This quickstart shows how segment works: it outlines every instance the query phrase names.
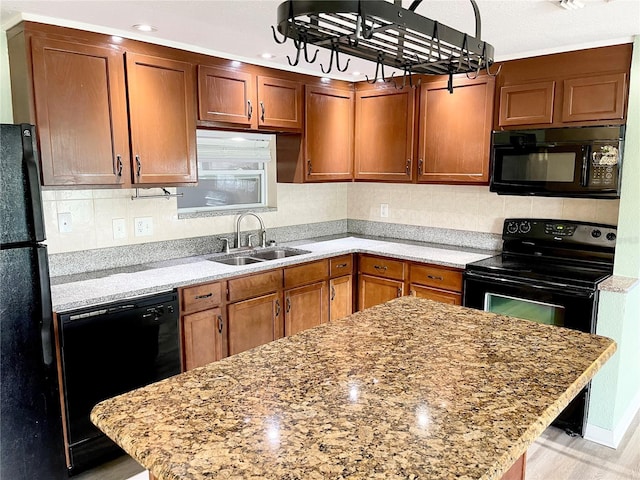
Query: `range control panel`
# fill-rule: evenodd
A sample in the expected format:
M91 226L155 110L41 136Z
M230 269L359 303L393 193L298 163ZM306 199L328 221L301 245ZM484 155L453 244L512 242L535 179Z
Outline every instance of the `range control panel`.
M543 240L549 242L559 242L577 245L585 245L605 247L615 247L617 232L616 226L583 222L547 219L540 219L513 218L504 220L503 235L503 240L532 240Z

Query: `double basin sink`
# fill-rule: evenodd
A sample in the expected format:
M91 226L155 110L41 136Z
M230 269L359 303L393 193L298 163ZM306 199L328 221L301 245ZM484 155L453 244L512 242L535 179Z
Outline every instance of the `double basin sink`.
M238 266L251 264L290 257L310 253L310 251L284 247L279 247L274 249L264 249L238 252L234 254L221 257L214 257L208 258L208 260L224 264Z

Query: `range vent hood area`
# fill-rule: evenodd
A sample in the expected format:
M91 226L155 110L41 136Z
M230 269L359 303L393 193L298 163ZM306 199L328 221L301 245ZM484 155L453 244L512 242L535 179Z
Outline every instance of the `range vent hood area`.
M323 73L328 74L335 68L344 73L348 67L348 62L340 61L340 55L345 54L375 62L376 74L371 83L379 80L390 81L384 74L384 66L402 70L405 77L414 74L441 75L465 74L476 76L484 69L489 73L489 67L494 63L494 47L481 40L481 22L479 10L475 0L469 0L475 16L475 37L415 13L422 0L414 0L408 9L402 8L400 0L394 0L394 4L384 0L316 1L296 1L288 0L279 5L277 13L277 31L285 37L280 39L272 26L274 39L278 44L292 38L295 49L295 59L287 57L291 66L296 66L303 55L306 62L312 63L316 61L318 51L310 52L310 46L322 47L332 51L328 67L322 66Z

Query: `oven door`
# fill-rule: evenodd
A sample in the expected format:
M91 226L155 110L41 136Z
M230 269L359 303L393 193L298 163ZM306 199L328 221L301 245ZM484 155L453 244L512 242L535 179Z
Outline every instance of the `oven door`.
M596 293L594 289L581 288L565 284L544 284L525 279L504 277L468 271L464 275L464 284L463 305L469 307L491 312L564 327L595 334Z
M565 195L587 193L585 189L589 154L590 146L580 144L557 145L531 145L519 147L513 146L494 146L492 157L490 190L502 194L541 195Z

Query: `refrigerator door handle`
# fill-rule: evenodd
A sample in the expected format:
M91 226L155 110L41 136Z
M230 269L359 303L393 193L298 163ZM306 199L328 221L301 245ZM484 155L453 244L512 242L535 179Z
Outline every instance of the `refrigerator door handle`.
M32 219L34 229L35 241L38 242L45 240L45 229L42 211L42 204L40 188L40 182L35 132L35 126L27 124L21 124L23 151L23 160L27 176L28 199L31 204Z
M41 311L41 324L40 329L42 344L43 361L46 366L51 366L54 362L53 316L52 309L50 287L47 250L45 246L39 246L36 248L37 254L39 278L40 283L41 297L40 305Z

